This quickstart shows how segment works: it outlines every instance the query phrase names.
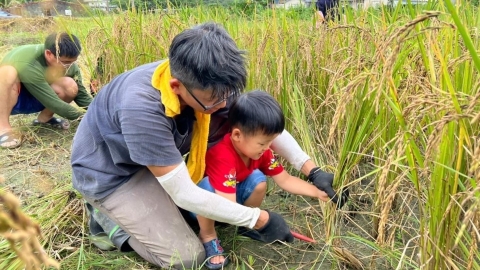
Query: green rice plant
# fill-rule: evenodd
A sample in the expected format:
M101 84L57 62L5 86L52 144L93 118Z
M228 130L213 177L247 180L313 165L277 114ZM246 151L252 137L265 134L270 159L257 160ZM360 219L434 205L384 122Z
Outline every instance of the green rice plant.
M338 147L339 152L335 172L334 187L339 191L351 184L355 183L351 177L353 170L360 162L363 156L371 149L373 141L372 139L373 133L377 130L379 118L376 118L374 102L375 98L369 88L370 75L362 73L353 78L347 86L341 89L343 93L339 99L337 108L330 127L329 138L329 142L335 140L339 140ZM338 252L337 248L342 246L340 239L336 237L340 233L335 229L339 228L339 219L338 210L334 204L328 204L324 209L324 218L327 244L332 245L337 256L346 260L354 255L345 256L345 252ZM363 268L363 266L354 260L347 263L353 264L355 269Z
M417 200L420 204L419 227L420 243L419 266L426 269L441 269L455 267L475 269L478 265L478 261L472 260L472 255L469 251L475 244L475 240L470 239L468 234L457 235L461 227L460 218L460 212L465 211L458 207L463 200L463 196L458 192L464 192L468 184L473 182L466 174L469 159L465 152L472 152L470 138L474 130L464 118L468 118L462 110L465 94L454 89L468 89L463 87L461 83L472 84L462 78L470 78L478 76L473 74L469 64L460 64L465 68L458 81L453 82L446 63L446 57L455 43L451 37L450 32L444 29L441 43L437 33L425 34L427 41L423 55L428 59L429 67L440 66L428 78L430 84L426 87L407 89L403 96L411 97L406 100L402 99L395 81L396 74L390 75L389 91L384 92L383 96L397 119L402 136L395 139L402 141L395 146L406 159L406 164L396 168L398 176L398 170L411 181L417 193ZM465 247L454 250L453 241L462 236ZM434 103L435 109L425 110L425 104ZM425 90L429 90L428 97L423 98L421 93ZM445 51L440 51L439 42ZM415 94L418 101L412 100ZM470 106L478 106L473 104L470 100ZM412 103L405 104L408 100ZM412 116L412 112L418 113Z

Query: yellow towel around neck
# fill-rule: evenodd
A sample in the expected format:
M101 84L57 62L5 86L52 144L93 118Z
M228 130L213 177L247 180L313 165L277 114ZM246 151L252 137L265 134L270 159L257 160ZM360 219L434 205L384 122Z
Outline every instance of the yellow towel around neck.
M210 115L195 111L195 116L196 120L194 125L189 157L187 163L187 167L190 175L195 184L196 184L203 178L205 169L205 157L207 149L208 141L210 119ZM172 78L168 59L157 67L152 77L152 86L160 91L162 104L165 106L165 112L168 117L173 117L181 113L180 102L178 97L173 91L170 85L170 81Z

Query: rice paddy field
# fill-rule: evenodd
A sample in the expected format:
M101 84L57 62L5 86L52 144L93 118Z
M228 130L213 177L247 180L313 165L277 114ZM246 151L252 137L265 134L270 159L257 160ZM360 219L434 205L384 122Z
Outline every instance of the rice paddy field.
M28 19L0 23L0 57L17 45L42 42L49 32L67 31L78 36L84 47L79 61L86 86L93 76L103 85L116 75L139 65L165 58L172 38L183 29L202 22L213 21L223 24L241 48L247 52L249 73L247 90L262 89L269 91L281 104L288 119L288 129L312 158L325 170L335 173L335 188L349 187L352 200L341 210L312 199L287 194L270 182L263 208L283 214L292 229L317 240L315 244L296 241L290 244L262 244L237 235L235 226L218 226L220 238L231 259L228 269L480 269L480 107L479 8L468 1L457 0L455 4L441 0L417 6L411 5L365 9L342 8L339 20L316 27L313 9L267 9L246 5L244 9L200 5L192 8L178 8L174 12L146 13L130 10L116 14L82 18ZM0 173L4 179L0 186L4 192L10 192L20 199L22 210L39 224L42 234L39 239L49 256L59 262L61 269L156 269L134 253L102 252L90 244L82 198L71 186L70 145L78 123L74 121L70 130L66 132L30 126L35 115L10 117L11 123L24 134L25 143L16 150L0 150ZM25 265L6 240L0 237L0 269L24 269ZM97 58L104 55L104 74L98 77L95 70ZM0 199L0 214L5 210L5 201Z

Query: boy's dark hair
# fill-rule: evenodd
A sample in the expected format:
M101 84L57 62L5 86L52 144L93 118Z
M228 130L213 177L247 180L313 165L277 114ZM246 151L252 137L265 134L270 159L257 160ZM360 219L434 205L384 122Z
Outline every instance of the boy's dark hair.
M171 74L189 89L208 90L212 90L212 100L225 98L233 92L236 96L245 88L247 72L246 70L244 52L239 49L235 42L221 25L214 23L204 23L183 31L174 38L169 49L169 55Z
M45 43L45 49L50 51L57 57L65 57L72 58L76 57L80 54L81 48L80 41L75 35L66 33L52 33L46 38Z
M266 135L278 134L283 132L285 125L285 118L279 103L269 94L260 90L255 90L250 92L240 95L232 104L229 110L229 121L232 128L234 127L238 128L247 135L255 135L259 133Z

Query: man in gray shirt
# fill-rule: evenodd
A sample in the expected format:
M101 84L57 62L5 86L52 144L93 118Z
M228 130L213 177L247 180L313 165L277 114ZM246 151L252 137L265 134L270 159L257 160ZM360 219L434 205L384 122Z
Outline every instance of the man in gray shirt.
M227 119L229 102L245 88L247 74L243 52L238 49L234 41L222 27L213 23L206 23L184 31L174 38L169 50L169 59L140 66L116 77L99 92L80 124L74 138L72 151L73 185L85 198L91 211L91 228L95 217L110 236L123 232L124 237L114 242L117 247L129 246L145 259L159 267L189 268L202 263L205 258L204 248L179 211L179 207L211 219L255 230L264 242L293 241L290 230L283 218L276 213L240 205L197 187L194 181L203 176L205 148L218 142L229 130ZM288 132L284 131L275 141L271 147L304 174L315 173L310 178L318 188L331 195L332 174L318 173L318 169ZM108 227L106 219L119 226ZM183 158L187 153L191 153L186 164Z

